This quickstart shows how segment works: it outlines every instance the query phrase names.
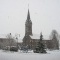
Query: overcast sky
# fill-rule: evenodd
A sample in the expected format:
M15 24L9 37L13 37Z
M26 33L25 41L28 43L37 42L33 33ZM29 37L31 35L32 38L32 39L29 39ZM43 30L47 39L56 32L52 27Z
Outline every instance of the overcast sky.
M25 32L25 22L27 18L28 6L29 3L29 8L31 20L33 24L32 27L34 35L35 34L40 34L41 31L43 34L44 35L49 35L53 29L57 30L57 31L60 35L60 0L0 0L0 34L6 34L10 33L14 34L18 33L16 34L20 34L20 37L24 36Z

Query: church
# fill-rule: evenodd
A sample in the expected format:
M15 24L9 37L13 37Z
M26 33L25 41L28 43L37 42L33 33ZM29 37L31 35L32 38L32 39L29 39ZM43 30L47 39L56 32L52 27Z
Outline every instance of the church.
M40 36L34 37L34 35L32 33L32 22L30 18L30 13L28 8L28 10L27 19L25 23L25 36L24 36L22 45L24 46L28 46L29 49L34 49L37 45L38 42L40 38ZM48 40L50 39L47 40L43 39L43 43L45 46L45 48L52 49L59 49L59 43L56 39Z

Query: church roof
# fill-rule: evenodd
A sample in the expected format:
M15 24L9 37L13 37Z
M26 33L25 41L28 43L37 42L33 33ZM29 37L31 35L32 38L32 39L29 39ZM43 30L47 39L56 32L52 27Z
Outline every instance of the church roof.
M33 39L40 39L40 35L38 34L34 34L29 36ZM49 37L50 36L44 35L43 38L43 40L50 40Z
M39 39L41 37L39 35L35 34L29 36L33 39Z

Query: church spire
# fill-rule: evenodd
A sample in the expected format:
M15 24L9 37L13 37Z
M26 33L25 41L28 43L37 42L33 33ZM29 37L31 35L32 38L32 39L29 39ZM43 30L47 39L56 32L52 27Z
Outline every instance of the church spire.
M27 20L30 20L30 16L29 9L28 10Z
M25 25L25 35L32 35L32 22L30 18L30 13L28 8L28 10L27 19Z

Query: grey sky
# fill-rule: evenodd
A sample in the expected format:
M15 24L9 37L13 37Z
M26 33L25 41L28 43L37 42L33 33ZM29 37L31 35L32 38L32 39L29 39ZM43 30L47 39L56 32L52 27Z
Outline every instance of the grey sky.
M24 35L25 31L25 22L27 18L28 7L28 3L29 5L30 14L33 25L33 33L36 34L40 34L41 30L43 33L43 35L49 35L53 29L56 29L59 34L60 34L60 0L0 0L0 34L6 34L10 33L14 34L17 33L21 35L21 37Z

